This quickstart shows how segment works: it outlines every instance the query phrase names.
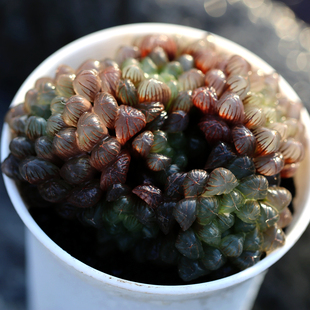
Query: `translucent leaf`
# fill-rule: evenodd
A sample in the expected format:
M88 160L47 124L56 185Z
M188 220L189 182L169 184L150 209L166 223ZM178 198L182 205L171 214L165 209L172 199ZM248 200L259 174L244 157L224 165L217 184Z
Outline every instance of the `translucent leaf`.
M151 131L160 130L163 126L168 117L167 114L167 113L165 110L161 112L159 116L154 119L154 120L147 124L145 129Z
M62 180L56 179L52 180L49 180L43 183L38 185L38 189L41 196L47 201L55 203L63 201L69 194L71 189L71 186L66 182Z
M210 245L216 247L220 244L221 238L221 232L218 225L216 220L214 220L209 223L209 224L201 226L200 225L197 229L195 226L195 230L200 239L205 243Z
M240 181L240 183L237 188L244 196L247 199L256 199L258 200L263 199L267 196L268 182L266 178L260 175L251 175L251 176L244 178Z
M9 145L9 148L11 152L16 158L23 159L29 156L35 156L36 154L33 142L27 138L25 137L19 136L12 139Z
M113 184L121 183L125 183L127 178L127 175L131 158L130 153L126 150L122 150L118 155L113 163L109 165L102 170L102 172L100 180L100 188L104 191L105 191Z
M158 46L157 46L149 53L148 57L153 61L156 66L160 69L166 64L169 62L168 56L164 49L162 47Z
M81 154L81 152L79 148L78 147L76 139L76 129L74 128L69 127L61 130L56 134L53 140L53 149L55 154L62 159L65 160L69 159L71 157Z
M153 60L149 57L145 57L141 60L140 65L141 67L144 72L148 74L156 74L158 69L156 65Z
M103 212L105 205L101 201L94 205L95 206L89 208L83 209L79 218L80 219L81 219L83 223L89 226L93 227L97 229L101 229L102 228L104 223L102 218Z
M279 149L281 138L280 134L276 131L268 128L262 127L258 127L260 128L254 129L253 133L256 139L256 144L257 146L256 151L257 155L265 155L270 154L275 152Z
M183 71L187 71L193 68L194 66L194 57L191 55L188 54L184 54L177 58L177 60L181 65L183 69Z
M82 156L73 158L65 162L63 166L61 167L60 174L63 179L69 183L74 184L79 184L87 181L93 179L96 173L96 169L91 166L90 161L90 156L86 155Z
M62 129L68 126L65 123L61 114L59 113L57 113L52 115L47 119L46 130L46 132L48 136L52 137Z
M193 90L200 87L204 85L204 75L201 71L196 69L197 68L193 68L181 74L178 78L179 83L180 87L180 90Z
M144 78L144 73L142 69L137 65L133 64L130 64L122 69L122 78L125 79L129 79L134 85L138 85L145 77Z
M265 125L266 121L266 119L265 114L264 114L262 109L258 107L254 106L245 106L244 109L245 113L245 117L244 126L245 126L249 129L255 129Z
M77 124L77 128L76 135L79 148L83 151L90 152L93 148L104 136L108 134L108 131L104 124L101 120L97 114L90 112L85 112L80 118Z
M27 181L32 184L38 184L58 176L59 174L59 168L45 159L44 159L31 156L21 162L20 163L19 167L19 171L24 180Z
M168 141L167 135L164 131L158 130L154 131L153 130L154 141L151 148L150 153L160 153L165 149L168 147Z
M220 250L214 247L208 246L204 246L204 256L201 260L206 269L211 270L216 270L223 266L226 262L227 261L226 257L222 254Z
M258 228L255 228L255 229L251 231L246 234L244 243L243 248L246 251L257 251L262 249L263 239L263 235Z
M189 121L189 115L185 112L181 110L177 110L179 111L175 111L169 114L167 120L166 120L164 128L167 133L174 133L183 131L187 128Z
M9 155L1 164L1 169L2 173L3 173L10 178L14 179L12 180L17 180L24 181L24 180L19 171L19 168L20 160L11 154L9 154Z
M196 197L202 193L207 183L208 177L208 173L204 170L200 169L196 169L187 173L183 184L184 192L185 197L189 198L194 197Z
M159 102L165 105L167 104L171 96L171 91L169 87L164 83L158 80L151 78L152 79L145 80L140 83L137 89L138 94L139 102Z
M132 191L135 194L141 199L145 201L151 208L155 209L162 202L163 196L162 198L162 193L160 189L152 185L148 184L149 185L140 185L134 188Z
M148 167L148 168L154 171L159 171L167 169L171 162L171 158L165 156L160 154L150 154L147 156L146 163Z
M97 70L95 71L99 72L101 65L99 61L95 59L87 59L77 68L76 72L78 75L81 71L86 70Z
M57 96L51 101L50 108L52 115L59 113L62 114L66 104L67 99L65 97Z
M242 221L242 220L237 217L235 217L234 231L236 233L242 232L247 233L253 231L256 227L256 223L246 223Z
M288 139L282 142L280 146L279 152L281 152L284 158L286 164L287 162L288 164L302 161L305 155L305 151L304 147L302 143L292 138L288 138Z
M260 214L260 207L259 203L255 200L247 200L235 213L241 220L247 223L253 223L259 218Z
M115 124L115 122L119 109L118 103L117 102L113 96L108 93L104 92L100 92L95 97L93 110L101 119L106 127L113 129Z
M186 173L174 173L169 176L168 175L167 181L165 185L165 195L173 199L181 199L184 195L183 187L183 183L185 179L186 175Z
M38 138L35 143L35 152L37 156L37 157L45 159L51 162L56 162L56 164L59 160L59 158L54 154L53 147L53 139L49 137L45 136L41 136L43 137Z
M140 103L135 106L138 109L145 115L146 119L146 123L148 123L156 119L161 113L164 109L165 108L163 104L159 102L143 102L145 103Z
M215 111L217 103L217 96L215 92L211 89L208 87L202 87L198 88L193 91L192 100L194 105L204 113L207 114L213 114Z
M238 75L247 76L251 70L252 69L250 64L241 56L237 55L234 55L229 58L229 59L225 69L225 74L226 72L227 76L234 75Z
M73 86L75 93L84 97L91 102L93 102L97 93L100 91L101 87L101 81L96 70L82 70L82 71L78 73L73 82Z
M90 112L92 110L92 106L90 102L85 98L81 96L77 95L70 97L67 101L63 111L63 119L65 123L69 126L76 127L79 119L82 114L86 112Z
M234 235L232 234L227 236L222 239L220 245L220 249L223 254L228 257L236 257L240 256L243 250L244 236L245 235L241 233L239 234Z
M257 223L260 228L261 231L264 231L273 226L277 223L279 219L279 215L278 211L269 205L263 202L260 202L260 207L261 211L260 216L257 220Z
M131 215L126 215L122 221L123 224L126 229L131 232L137 232L142 230L143 226L138 220L135 216Z
M135 202L134 198L130 195L125 195L120 197L113 202L112 207L115 212L120 215L133 215L135 211Z
M260 174L267 176L272 176L277 174L281 172L281 171L284 166L284 159L282 153L278 152L277 153L273 153L263 156L259 156L254 158L253 160L255 165L256 171Z
M203 257L203 249L200 241L192 229L189 229L185 231L180 231L176 240L176 244L175 245L179 252L186 257L193 260Z
M105 136L100 142L96 144L96 146L92 149L91 153L90 162L93 167L100 171L110 163L114 160L121 150L121 144L114 138L110 136Z
M27 115L24 115L20 116L16 116L12 118L9 125L11 130L17 135L25 135L25 130L26 122L28 118L28 116Z
M206 139L210 144L217 143L218 141L222 141L229 142L231 139L231 131L228 125L216 115L212 115L206 114L208 115L204 115L198 125L200 129L204 134Z
M183 69L181 65L178 61L170 61L172 62L168 62L162 69L162 73L167 73L174 76L177 79L179 75L181 75L183 73Z
M197 210L196 209L196 199L191 199L188 198L178 201L174 208L173 213L173 215L181 227L183 231L185 231L190 228L194 221L195 221L196 217Z
M289 208L285 208L279 215L279 219L277 223L277 226L280 228L284 228L288 226L292 221L293 217L291 211L290 212Z
M116 92L121 76L121 71L118 66L114 65L111 65L100 71L99 76L101 80L101 84L102 90L103 92L107 92L113 96L116 96Z
M240 97L241 100L245 99L250 89L250 85L249 81L247 77L246 78L242 76L238 75L233 75L229 77L226 82L226 92L227 90L236 94Z
M202 71L204 73L214 68L216 64L217 60L217 56L214 50L208 49L207 49L202 52L196 54L195 57L195 63L196 67Z
M206 163L205 168L206 169L214 169L223 166L229 162L237 158L237 156L233 151L233 150L230 145L224 142L220 142L216 145L215 145L210 154Z
M283 211L284 209L288 207L292 200L292 196L291 192L287 189L283 187L275 186L273 186L268 188L266 198L263 200L273 207L279 212Z
M230 192L232 190L237 186L238 186L238 182L236 178L228 169L224 168L216 168L210 173L205 190L202 194L202 196L208 196L226 194Z
M102 193L98 180L93 180L88 182L81 184L73 189L68 199L68 202L77 207L82 208L88 208L94 206L100 199L102 195Z
M76 76L73 74L62 74L57 77L56 84L56 91L59 96L70 97L73 95L75 95L75 92L73 86L73 82Z
M150 131L145 131L140 134L133 140L132 145L133 149L143 157L146 157L149 153L153 144L154 140L154 134Z
M224 166L229 170L235 175L237 179L241 179L249 176L255 173L255 166L253 160L247 156L241 156L243 157L238 157L234 159L227 165Z
M219 213L215 221L217 223L218 227L221 232L222 233L228 231L235 223L235 218L234 214L230 213Z
M125 105L135 106L138 102L138 97L137 90L134 84L128 79L120 79L116 88L116 92L115 94L118 100L119 100Z
M234 212L239 209L239 207L243 205L244 201L245 201L243 195L236 189L235 189L230 192L226 194L223 194L220 198L220 212L223 213L229 213Z
M251 157L252 157L255 151L256 145L256 140L254 136L251 131L244 126L242 125L236 125L232 130L232 137L234 145L238 153L242 155L247 155Z
M269 252L271 252L281 247L285 244L285 235L283 231L279 228L276 226L270 226L265 232L264 230L263 236L264 240L263 245L262 247L264 251Z
M45 119L41 117L35 116L31 116L26 120L25 125L25 133L27 137L31 140L35 140L40 137L46 135L46 129L47 123Z
M141 54L142 58L148 55L154 48L159 47L163 48L163 49L167 54L170 60L174 58L176 54L177 50L177 46L175 40L171 37L165 34L151 34L143 37L142 41L140 43L139 48L140 46Z
M226 75L221 70L217 69L213 69L211 70L210 70L206 73L204 83L205 81L205 86L214 88L218 97L219 97L222 95L224 88L226 84Z
M140 111L136 109L129 106L123 105L121 105L119 110L119 114L116 120L115 124L115 128L116 136L118 140L121 144L125 144L129 139L144 128L146 124L146 120L144 114Z
M136 46L127 45L123 45L118 48L115 55L115 60L119 65L123 63L126 59L131 58L140 58L141 54L139 48Z
M244 119L244 109L243 104L240 98L237 94L231 93L228 92L223 94L217 103L216 110L220 117L224 120L232 124L236 124L243 123Z
M187 113L188 112L190 111L193 106L193 104L192 91L188 90L186 91L178 91L178 93L176 97L173 100L167 109L169 112L170 113L172 112L181 110Z
M197 222L201 225L206 225L210 223L213 219L215 219L218 213L219 209L219 202L217 198L215 197L199 197L197 200L197 216L196 214Z

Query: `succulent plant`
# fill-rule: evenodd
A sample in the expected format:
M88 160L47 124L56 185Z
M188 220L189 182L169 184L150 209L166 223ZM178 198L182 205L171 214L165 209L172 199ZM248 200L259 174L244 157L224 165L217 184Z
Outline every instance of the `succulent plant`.
M85 60L76 70L66 65L58 66L54 78L42 77L26 95L24 103L11 108L5 117L12 133L11 153L2 164L3 173L21 183L21 187L31 184L30 196L36 190L40 198L30 208L42 204L42 198L63 217L81 222L81 229L86 225L98 229L99 245L104 246L101 240L113 241L121 251L130 251L138 261L148 261L176 267L182 280L191 281L229 265L241 270L253 265L270 252L284 244L285 236L283 230L290 222L292 215L289 208L292 198L290 191L280 185L281 178L292 178L304 156L305 145L300 114L301 103L292 102L280 92L278 74L264 74L240 55L219 52L210 35L181 47L174 36L151 34L136 41L137 45L119 47L114 60Z

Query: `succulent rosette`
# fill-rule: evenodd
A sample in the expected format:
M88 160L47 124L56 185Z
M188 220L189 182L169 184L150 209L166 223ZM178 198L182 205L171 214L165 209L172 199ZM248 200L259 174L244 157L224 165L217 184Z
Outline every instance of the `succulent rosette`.
M11 130L10 154L2 164L2 172L20 183L22 191L33 198L29 208L39 207L43 204L67 219L81 221L81 230L86 225L98 230L98 244L102 247L111 240L122 251L130 253L137 261L177 266L180 278L185 281L193 280L229 266L242 270L254 265L267 254L285 243L285 235L283 230L291 221L291 192L281 185L281 179L293 177L304 155L305 142L303 125L300 120L301 102L292 102L281 93L278 73L266 74L242 57L219 49L210 34L197 41L189 42L163 34L152 34L136 39L132 46L120 46L114 59L87 59L77 69L61 64L57 69L54 77L43 77L37 80L33 88L27 92L23 103L9 109L5 119Z

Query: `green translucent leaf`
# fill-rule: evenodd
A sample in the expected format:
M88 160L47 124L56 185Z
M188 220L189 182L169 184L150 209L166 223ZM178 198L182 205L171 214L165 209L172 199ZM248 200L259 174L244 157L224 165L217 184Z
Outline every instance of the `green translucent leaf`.
M274 224L278 222L279 219L279 215L278 211L271 206L265 203L261 202L260 203L260 209L261 211L260 216L257 220L257 223L261 230L262 231L264 231L273 226L274 226Z
M263 240L263 235L258 228L255 228L255 229L251 231L246 234L244 243L243 248L246 251L257 251L262 249Z
M235 222L235 218L234 214L230 213L219 213L216 219L216 221L220 230L222 233L226 231L232 227L234 227L233 226Z
M253 223L259 218L260 214L260 207L259 203L255 200L247 200L235 213L241 220L247 223Z
M224 168L216 168L210 173L205 190L202 194L202 196L208 196L226 194L230 192L232 190L237 186L238 186L238 182L235 176L228 170Z
M197 200L197 222L201 225L206 225L210 223L217 216L219 209L219 204L218 200L215 196L213 197L199 197Z
M223 254L228 257L236 257L240 256L243 250L244 236L245 235L241 233L239 234L234 235L232 234L227 236L222 239L220 245L220 249Z
M279 212L283 211L286 207L288 207L292 199L292 195L289 190L283 187L274 186L270 187L269 187L267 191L267 195L264 200L267 203L272 206Z
M256 199L258 200L263 199L267 196L268 182L266 178L260 175L251 175L251 176L244 178L240 181L240 183L237 188L244 196L247 199Z
M231 193L225 194L223 194L220 198L220 212L223 213L230 213L235 211L238 210L241 205L243 205L244 201L244 197L243 196L238 190L235 189L230 192Z
M209 224L197 227L195 227L196 232L200 239L204 242L212 246L213 246L217 247L220 243L221 239L221 231L218 224L216 220L214 220L209 223Z

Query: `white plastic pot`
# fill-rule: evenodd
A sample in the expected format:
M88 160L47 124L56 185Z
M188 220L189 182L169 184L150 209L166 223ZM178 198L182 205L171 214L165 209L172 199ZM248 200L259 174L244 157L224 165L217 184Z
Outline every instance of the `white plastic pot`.
M310 160L308 150L295 179L296 195L294 202L295 211L294 218L287 231L287 239L285 245L272 253L252 267L236 274L222 279L206 283L176 286L151 285L133 282L114 277L94 269L74 258L58 246L43 232L30 215L22 199L14 182L4 175L5 184L13 205L26 226L27 274L28 302L29 310L66 310L71 309L80 310L89 309L93 310L104 309L141 309L145 310L162 309L215 309L220 310L224 309L245 310L251 308L268 268L283 256L296 242L307 227L310 217ZM75 68L83 61L89 58L102 59L106 57L113 57L117 48L121 45L130 44L136 36L151 33L162 33L177 34L194 39L203 37L206 32L193 28L168 24L131 24L104 30L86 36L64 47L45 60L27 79L21 87L14 98L12 105L23 102L26 91L32 88L36 79L43 76L53 76L55 70L59 64L67 64ZM274 71L270 66L249 51L226 39L216 36L216 44L231 52L242 55L252 63L268 72ZM7 123L3 128L1 146L1 161L5 159L9 153L10 132ZM287 96L293 100L300 100L296 94L286 81L281 78L280 87L284 89ZM302 120L304 124L310 124L309 116L304 108L302 112ZM309 144L309 126L307 126L307 139Z

